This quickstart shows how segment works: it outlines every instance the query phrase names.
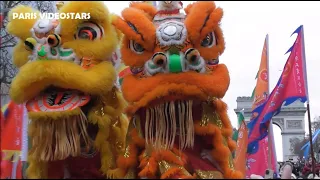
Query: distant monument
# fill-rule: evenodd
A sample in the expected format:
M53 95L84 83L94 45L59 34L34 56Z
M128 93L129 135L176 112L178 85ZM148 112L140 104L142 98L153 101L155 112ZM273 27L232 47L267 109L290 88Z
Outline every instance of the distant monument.
M278 126L281 130L282 139L283 155L283 161L291 159L296 159L297 156L293 154L290 148L290 138L298 138L303 139L305 136L305 114L307 109L301 101L296 101L290 105L282 108L280 113L276 116L272 118L272 122ZM250 97L237 97L237 109L234 109L237 115L243 108L244 110L245 121L248 123L250 119L251 113L251 108L253 99ZM274 145L277 146L277 144Z

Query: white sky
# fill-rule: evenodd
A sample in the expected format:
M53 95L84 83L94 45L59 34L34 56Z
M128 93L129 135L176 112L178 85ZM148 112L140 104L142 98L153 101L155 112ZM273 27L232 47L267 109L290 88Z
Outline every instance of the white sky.
M233 109L236 109L236 98L239 96L250 96L255 85L255 77L258 70L264 41L266 34L269 34L269 57L270 79L270 91L273 89L279 78L282 70L289 54L284 55L287 50L292 46L296 36L289 37L298 26L304 25L307 66L311 115L312 119L317 115L320 115L320 87L319 82L320 52L320 48L319 44L320 40L320 10L319 12L320 2L310 2L304 1L296 2L290 1L286 2L282 1L254 1L250 2L246 1L216 1L216 5L224 9L224 16L222 20L222 31L223 29L226 45L226 49L220 58L220 63L225 63L228 67L230 72L231 82L229 89L224 99L229 107L229 115L232 122L233 126L237 127L237 117ZM105 1L110 11L119 15L124 8L128 7L129 1ZM278 160L282 160L282 143L281 138L277 138L275 140ZM274 126L274 133L279 137L280 133L280 128ZM193 1L182 1L185 7ZM308 125L306 122L306 132ZM306 120L307 122L307 112L306 114Z

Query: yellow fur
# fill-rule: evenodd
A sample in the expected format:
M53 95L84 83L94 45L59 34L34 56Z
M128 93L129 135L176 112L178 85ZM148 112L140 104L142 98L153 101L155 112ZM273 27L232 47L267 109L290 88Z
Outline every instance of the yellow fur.
M76 53L80 57L93 57L97 60L102 60L108 57L116 48L119 41L119 37L121 38L120 32L115 29L111 24L111 15L106 7L103 2L99 1L84 1L80 3L78 2L75 3L71 2L65 4L60 10L61 13L72 12L81 12L90 13L90 20L76 19L61 19L60 23L62 27L69 27L67 28L62 28L60 34L63 38L63 46L67 48L72 48ZM86 21L90 21L100 25L104 30L104 35L101 40L97 39L93 41L87 40L78 39L74 40L74 35L77 31L78 25Z
M37 17L39 17L39 13L38 11L33 9L29 6L18 5L9 12L9 22L6 28L7 28L8 33L17 37L20 39L15 47L13 51L13 64L19 68L23 65L28 62L28 56L31 55L31 52L25 49L24 42L24 40L32 36L30 30L33 26L37 19L23 19L17 18L13 19L13 13L37 13Z
M37 13L37 18L39 18L39 12L33 9L29 6L18 5L9 12L9 22L6 28L7 28L7 30L10 34L15 36L21 39L22 40L24 40L32 36L30 30L38 19L34 18L35 19L25 19L17 18L13 19L13 13Z
M103 62L97 65L89 70L84 70L78 65L70 62L58 60L51 60L49 61L34 61L27 64L21 67L19 74L15 77L12 83L10 91L10 95L13 100L18 103L22 103L36 96L43 90L51 85L63 88L75 89L83 92L91 94L96 95L110 91L116 78L115 70L110 62Z
M127 105L121 94L114 85L116 78L116 72L109 58L119 45L122 35L111 23L111 15L103 2L68 2L61 7L60 12L90 13L90 20L64 19L60 19L60 33L62 40L63 47L72 48L78 58L86 57L96 62L95 66L85 69L75 63L59 60L36 60L32 62L28 62L28 57L32 53L25 48L24 41L31 36L30 30L37 20L20 20L12 19L12 12L37 12L27 6L18 6L11 11L10 14L8 29L9 33L21 39L14 49L13 58L14 64L20 68L19 72L12 82L10 93L12 100L18 103L23 103L37 96L44 90L50 86L78 90L92 96L90 107L88 107L87 119L89 123L97 124L99 128L98 132L94 141L95 148L100 152L101 164L101 171L106 177L117 176L112 170L115 166L116 159L118 155L123 154L125 145L125 135L127 131L128 121L122 112ZM32 158L38 156L30 152L28 158L29 166L27 170L27 174L28 178L50 178L48 173L50 161L46 162ZM78 31L78 27L86 21L90 21L101 26L104 32L104 34L101 39L90 40L86 39L75 39L74 36ZM65 119L81 112L79 108L72 111L54 112L29 112L29 119L38 121L53 120L59 121L61 118ZM33 134L36 128L44 128L29 125L29 133Z
M17 67L19 68L28 62L28 56L32 54L32 51L28 51L25 47L24 41L20 40L19 40L16 46L14 47L13 52L13 64Z
M28 113L28 117L33 120L45 120L51 118L49 119L59 120L64 117L74 116L75 115L79 115L81 112L79 108L77 108L75 109L70 111L58 112L49 112L51 113L43 112L30 112Z

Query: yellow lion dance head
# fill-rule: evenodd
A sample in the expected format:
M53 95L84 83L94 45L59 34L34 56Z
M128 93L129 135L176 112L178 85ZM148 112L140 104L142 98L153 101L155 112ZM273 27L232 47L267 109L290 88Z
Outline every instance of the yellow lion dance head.
M91 166L93 162L98 156L100 175L93 175L87 172L83 172L85 177L98 178L114 175L110 169L115 168L115 159L124 150L124 139L128 123L122 112L126 104L115 85L116 79L116 74L112 58L121 38L121 34L111 23L111 15L103 2L85 2L68 2L63 5L59 4L59 13L67 13L90 14L87 19L74 18L54 20L38 19L22 19L12 19L12 13L38 12L27 6L17 6L11 10L8 28L8 32L20 39L14 51L13 58L15 65L19 68L19 72L13 80L10 91L10 96L15 103L25 103L31 120L28 131L32 145L28 158L29 166L27 172L28 178L64 178L64 173L67 168L72 177L80 178L73 173L82 172L84 167L74 168L80 165ZM91 161L87 159L91 156Z
M242 174L234 169L232 153L235 149L235 142L231 139L232 127L227 114L227 106L222 100L229 86L230 80L227 67L223 64L219 64L219 58L225 48L224 38L220 25L224 10L217 8L213 1L203 2L196 2L185 7L185 14L179 12L182 3L172 1L161 1L158 9L147 3L131 3L129 8L124 9L121 17L114 17L113 23L124 35L121 51L122 59L129 68L129 73L123 75L122 90L124 97L130 105L125 111L131 118L127 136L125 155L118 158L118 169L125 178L202 178L241 178Z

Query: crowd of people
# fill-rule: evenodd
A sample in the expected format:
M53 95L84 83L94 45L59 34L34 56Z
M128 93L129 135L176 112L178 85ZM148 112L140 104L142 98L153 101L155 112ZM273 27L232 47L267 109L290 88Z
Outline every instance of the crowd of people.
M312 163L312 159L310 158L307 160L304 158L300 159L298 159L298 160L294 162L291 160L290 160L286 162L279 162L279 171L280 177L283 173L285 165L290 165L292 170L291 176L292 178L290 179L308 179L313 178ZM319 177L320 175L320 162L315 159L314 158L315 166L315 175Z

